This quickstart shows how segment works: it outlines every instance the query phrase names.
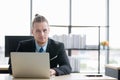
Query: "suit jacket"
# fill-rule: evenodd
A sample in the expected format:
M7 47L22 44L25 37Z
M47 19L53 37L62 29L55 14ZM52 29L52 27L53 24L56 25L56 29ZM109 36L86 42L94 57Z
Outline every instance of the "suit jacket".
M53 40L49 38L48 40L48 44L46 50L46 52L49 52L50 58L50 68L52 68L57 72L56 76L63 75L71 73L71 67L67 56L64 48L64 44ZM17 50L15 51L20 52L35 52L36 48L35 44L35 40L34 39L30 39L30 40L21 41L18 46ZM12 73L12 71L11 66L12 68L11 64L11 61L9 58L9 71L11 75ZM59 67L56 66L60 65L59 66Z

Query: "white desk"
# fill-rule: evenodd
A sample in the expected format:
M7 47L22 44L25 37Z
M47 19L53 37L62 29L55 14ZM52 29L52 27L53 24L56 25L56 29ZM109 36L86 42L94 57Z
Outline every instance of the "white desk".
M8 70L9 65L0 65L0 70Z
M106 64L105 67L105 74L112 77L117 78L119 80L120 80L120 65L110 64Z
M86 76L79 73L73 73L69 75L59 76L52 77L51 79L14 79L11 75L7 74L0 74L0 80L118 80L116 78L108 77L109 76L97 77L86 77Z
M8 73L8 67L10 66L6 65L0 65L0 73Z

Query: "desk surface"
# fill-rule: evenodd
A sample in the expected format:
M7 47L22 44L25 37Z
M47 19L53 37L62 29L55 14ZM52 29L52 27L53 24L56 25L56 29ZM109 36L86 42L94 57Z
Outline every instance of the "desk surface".
M97 77L86 77L86 76L79 73L73 73L69 75L59 76L54 76L50 78L52 79L14 79L11 75L7 74L0 74L0 80L118 80L116 78L108 77L109 76Z
M114 64L106 64L105 67L112 68L113 69L120 70L120 65Z
M8 70L9 65L0 65L0 70Z

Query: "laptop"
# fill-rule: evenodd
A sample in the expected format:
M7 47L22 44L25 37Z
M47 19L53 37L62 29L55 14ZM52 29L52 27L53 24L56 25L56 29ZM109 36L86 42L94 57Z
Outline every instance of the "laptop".
M35 78L46 79L50 79L50 70L49 72L50 68L49 55L49 53L45 53L29 52L11 52L11 61L13 76L15 78Z

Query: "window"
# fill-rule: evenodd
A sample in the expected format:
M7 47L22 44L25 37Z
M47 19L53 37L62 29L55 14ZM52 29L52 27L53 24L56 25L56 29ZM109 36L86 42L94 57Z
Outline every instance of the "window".
M30 35L30 1L28 0L1 0L0 3L0 26L1 24L0 29L0 64L6 64L8 63L6 58L4 56L4 43L5 45L4 41L5 35Z
M120 10L118 8L120 7L119 3L120 5L120 0L109 0L110 10L109 9L109 14L110 18L109 16L110 31L110 50L111 48L110 52L110 56L109 60L111 61L108 61L112 64L120 64L120 57L119 59L120 53L120 40L119 36L120 32L119 29L120 25L119 20L120 22Z
M0 39L2 39L0 42L0 46L2 46L3 48L4 44L4 36L7 35L29 35L30 33L30 12L29 14L30 10L29 12L30 8L30 2L25 0L16 0L18 1L14 0L9 0L11 1L7 0L3 0L1 1L0 2L0 7L1 13L0 18L1 16L0 21L1 22L0 25L1 25L0 28L0 37L1 37Z
M39 14L45 16L48 20L51 27L51 31L50 34L51 38L54 34L60 35L64 34L68 34L69 32L68 26L70 25L72 26L71 31L72 34L86 34L87 38L87 44L92 45L90 44L98 45L98 29L97 27L93 28L86 28L82 30L81 30L79 26L100 26L101 28L100 35L101 39L99 40L106 40L106 36L109 34L106 34L107 18L107 7L106 9L107 4L107 0L9 0L3 0L1 1L0 2L0 8L1 12L0 19L1 23L0 24L1 25L0 30L0 48L1 46L3 50L4 48L4 36L7 35L30 35L30 27L31 17L34 18L35 14ZM118 26L119 28L119 10L117 9L119 6L119 0L113 0L115 1L110 1L110 47L117 48L119 48L120 46L116 44L119 44L119 39L116 37L114 36L118 35L119 31ZM88 51L90 52L84 51L79 51L73 50L72 52L76 55L81 56L81 65L83 73L84 72L88 72L90 71L97 72L98 64L98 52L96 51ZM101 66L103 70L103 66L105 63L105 54L104 52L99 56L103 56L101 58ZM96 61L95 64L96 67L91 66L88 61ZM32 1L32 6L30 5L30 1ZM70 1L72 2L70 6ZM71 10L71 15L70 12L70 8ZM70 24L70 20L71 18L71 22ZM94 39L93 37L92 35L94 35ZM74 27L77 26L79 27ZM31 15L32 13L32 17ZM117 17L117 21L116 19ZM0 61L1 63L1 59Z
M51 37L54 34L62 35L63 34L69 34L67 33L69 32L67 28L69 25L73 26L72 27L71 33L74 34L86 34L87 38L87 44L93 44L98 45L98 29L97 27L93 28L86 28L81 30L79 26L95 26L99 26L106 27L107 23L106 11L106 0L71 0L71 9L70 6L70 0L33 0L33 13L32 17L34 18L34 16L37 12L38 13L45 16L48 20L50 25L53 25L57 27L51 27ZM76 54L86 58L82 59L84 58L81 58L81 62L85 63L82 66L85 64L86 66L86 68L81 70L84 71L93 71L91 70L92 68L94 69L93 72L97 72L97 67L90 66L88 62L89 60L93 61L96 60L95 65L96 66L98 66L98 52L96 51L88 51L90 52L85 51L73 51L75 50L71 51L75 54L78 53L80 54ZM101 33L103 36L100 37L102 37L101 40L104 40L106 36L105 31L107 29L103 29L102 28ZM94 56L95 54L95 58L93 59L88 58ZM86 54L89 55L87 54L91 53L89 57L86 56ZM75 26L78 26L77 28L73 27ZM71 10L71 15L70 12L70 8ZM71 23L70 23L70 19L71 19ZM94 38L91 37L95 36L94 37ZM62 27L65 26L67 27ZM104 64L103 62L102 64Z

